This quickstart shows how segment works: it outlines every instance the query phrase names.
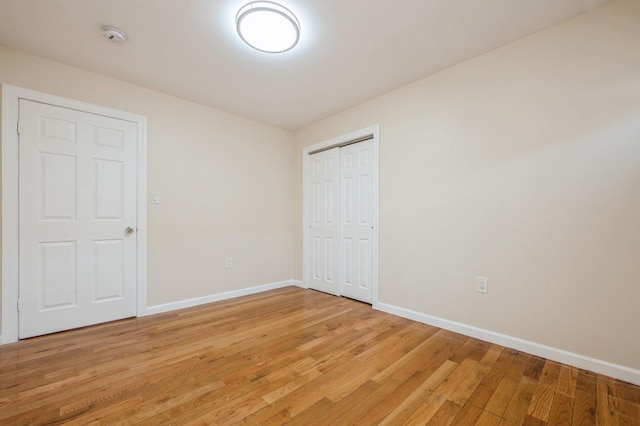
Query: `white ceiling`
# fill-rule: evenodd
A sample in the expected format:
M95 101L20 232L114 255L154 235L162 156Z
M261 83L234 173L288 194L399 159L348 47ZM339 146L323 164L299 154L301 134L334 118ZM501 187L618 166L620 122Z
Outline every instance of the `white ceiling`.
M0 44L89 70L278 126L295 129L339 111L478 55L581 13L607 0L280 0L300 19L302 30L300 44L291 51L277 55L261 53L246 46L236 34L234 19L238 9L250 0L0 0ZM119 26L131 39L125 44L111 44L99 33L102 25Z

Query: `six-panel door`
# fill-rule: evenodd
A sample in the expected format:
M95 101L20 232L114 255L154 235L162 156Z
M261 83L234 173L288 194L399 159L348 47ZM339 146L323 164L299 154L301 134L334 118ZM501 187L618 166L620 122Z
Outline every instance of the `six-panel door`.
M339 148L336 148L315 154L311 157L310 180L310 214L309 223L310 265L309 284L310 288L336 295L340 294L339 268L340 220L340 191L339 187L340 169L340 157Z
M373 228L372 195L372 165L373 157L371 139L346 146L341 148L341 207L342 241L341 252L343 269L342 278L342 295L348 297L368 303L372 302L372 258L373 254L372 243Z
M19 337L24 338L132 316L136 315L136 187L137 125L132 122L21 99L19 144L20 156L20 232Z

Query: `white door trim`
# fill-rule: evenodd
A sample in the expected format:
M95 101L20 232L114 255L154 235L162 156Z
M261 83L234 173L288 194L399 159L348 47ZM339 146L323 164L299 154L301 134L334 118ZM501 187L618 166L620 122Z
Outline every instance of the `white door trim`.
M372 136L373 146L373 213L372 260L373 264L372 281L372 307L377 310L379 303L378 292L379 270L379 125L376 124L359 130L303 148L302 168L303 194L303 288L309 288L309 281L310 263L308 246L309 236L308 173L310 165L310 153L335 147L343 146L355 141L361 140Z
M2 283L2 303L1 344L18 341L18 312L17 308L19 289L19 163L18 134L19 100L24 99L111 117L136 123L138 131L137 176L137 305L137 316L144 315L146 310L147 292L147 205L146 201L147 185L147 140L146 117L35 91L2 83Z

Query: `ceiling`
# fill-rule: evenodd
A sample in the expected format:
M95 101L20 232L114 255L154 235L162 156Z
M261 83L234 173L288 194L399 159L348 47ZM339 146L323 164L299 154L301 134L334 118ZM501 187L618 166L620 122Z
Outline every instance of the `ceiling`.
M280 0L281 4L293 11L301 22L301 39L297 48L282 54L265 54L247 47L235 33L235 14L248 0L0 0L0 44L156 90L284 128L295 129L505 44L581 13L607 0L364 0ZM111 25L122 29L130 36L126 44L109 43L99 32L102 25Z

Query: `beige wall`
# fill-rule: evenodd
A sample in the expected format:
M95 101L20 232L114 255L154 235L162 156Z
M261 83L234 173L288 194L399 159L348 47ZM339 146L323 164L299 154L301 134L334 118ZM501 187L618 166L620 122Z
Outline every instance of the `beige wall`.
M148 189L161 191L161 204L148 206L148 306L155 305L291 279L293 234L292 148L293 136L290 132L112 79L5 48L0 47L0 82L100 105L146 116L148 120ZM233 269L224 269L224 258L233 256Z
M328 118L296 132L296 241L295 278L302 279L301 194L301 148L377 123L380 127L380 301L637 369L640 369L640 339L636 338L640 314L640 44L640 1L616 2ZM475 293L476 276L489 277L489 295Z

